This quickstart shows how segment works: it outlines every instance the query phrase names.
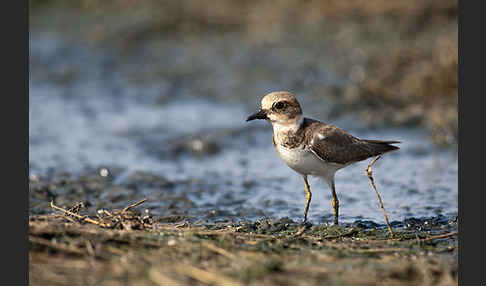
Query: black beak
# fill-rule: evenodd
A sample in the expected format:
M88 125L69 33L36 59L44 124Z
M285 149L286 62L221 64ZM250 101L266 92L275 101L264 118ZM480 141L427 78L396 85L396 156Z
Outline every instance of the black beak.
M247 122L252 120L259 119L268 119L268 118L265 111L261 109L259 111L249 116L246 120Z

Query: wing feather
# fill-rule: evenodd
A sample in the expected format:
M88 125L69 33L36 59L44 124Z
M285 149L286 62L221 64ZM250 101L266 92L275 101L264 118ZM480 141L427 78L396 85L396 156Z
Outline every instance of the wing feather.
M332 162L342 164L346 164L364 160L370 157L379 155L399 148L389 144L400 143L399 141L362 140L355 137L345 131L344 130L332 125L312 120L309 124L308 130L309 134L308 138L312 138L308 144L311 151L321 159L327 162Z

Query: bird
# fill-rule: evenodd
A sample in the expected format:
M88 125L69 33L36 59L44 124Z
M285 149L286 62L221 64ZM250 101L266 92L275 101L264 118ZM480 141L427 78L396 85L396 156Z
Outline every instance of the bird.
M304 212L303 225L307 224L307 215L312 196L311 190L308 181L308 176L313 176L323 178L331 189L332 199L332 205L334 212L334 224L339 226L339 201L335 186L335 173L339 170L357 162L375 157L368 166L365 171L378 198L389 232L394 235L380 196L376 188L372 175L371 167L383 154L400 149L392 144L401 143L401 141L391 141L360 139L342 129L331 124L303 116L302 108L296 97L289 91L275 91L265 95L261 100L261 105L258 111L247 117L246 122L257 119L269 121L273 128L273 145L280 158L292 169L303 177L306 195L306 201Z

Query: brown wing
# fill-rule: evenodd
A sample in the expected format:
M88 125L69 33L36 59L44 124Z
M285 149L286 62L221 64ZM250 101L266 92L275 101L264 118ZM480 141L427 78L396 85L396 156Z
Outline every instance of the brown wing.
M370 157L379 155L399 148L389 144L400 142L396 141L361 140L343 130L335 126L314 121L310 123L308 131L315 136L307 136L307 138L312 138L307 144L314 153L324 161L345 164L364 160Z

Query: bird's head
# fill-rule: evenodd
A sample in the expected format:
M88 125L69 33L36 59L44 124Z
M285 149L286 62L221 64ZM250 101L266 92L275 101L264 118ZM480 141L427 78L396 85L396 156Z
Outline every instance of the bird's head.
M289 92L283 91L278 91L267 94L263 97L261 101L261 106L259 110L255 113L249 116L246 121L250 121L256 119L262 119L269 120L272 124L275 123L282 125L291 125L295 124L300 121L302 115L302 111L299 103L295 97Z

